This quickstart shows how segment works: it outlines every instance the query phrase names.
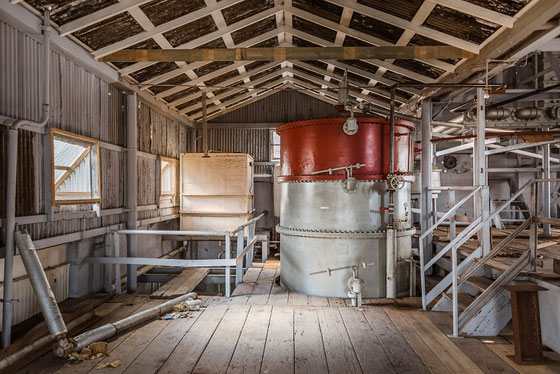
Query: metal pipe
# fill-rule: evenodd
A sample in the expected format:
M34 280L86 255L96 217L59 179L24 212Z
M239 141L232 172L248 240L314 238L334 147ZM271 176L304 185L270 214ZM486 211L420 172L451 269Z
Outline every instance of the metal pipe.
M76 344L75 351L79 351L90 344L99 341L105 340L123 331L154 318L164 313L171 311L175 305L185 301L190 308L196 308L200 306L200 300L192 300L197 297L197 293L188 293L154 307L128 317L113 323L108 323L97 328L81 334L75 337L74 340Z
M22 119L18 119L11 124L8 133L7 175L8 179L6 195L6 246L4 268L3 311L2 332L2 346L5 348L11 344L12 304L13 272L13 266L14 244L16 192L18 149L18 129L22 126L26 125L36 127L44 127L49 119L50 109L50 41L49 36L50 26L50 6L45 9L42 28L43 32L43 93L42 114L39 122Z
M72 348L72 344L66 339L67 329L53 293L30 236L26 229L15 233L15 240L21 257L41 309L52 340L58 342L58 347L54 349L57 355L65 354L68 350Z
M136 92L127 96L127 191L126 195L127 199L127 229L134 230L137 228L137 101ZM130 263L127 267L127 277L128 275L127 290L128 293L134 293L137 288L137 266ZM133 234L127 236L127 257L136 257L137 253L137 236Z
M554 85L553 85L542 88L523 94L519 95L515 97L491 104L487 106L487 109L495 108L509 104L517 101L531 97L538 94L559 88L560 88L560 84L556 84Z
M29 345L19 350L0 360L0 372L2 372L17 362L33 352L48 345L51 342L52 338L50 335L46 335L34 341ZM75 319L68 323L67 328L70 330L74 329L93 318L95 315L95 311L90 311L81 315Z
M203 152L205 157L209 156L208 155L208 138L207 117L207 111L206 92L204 89L202 92L202 116L203 124L202 122L203 132Z

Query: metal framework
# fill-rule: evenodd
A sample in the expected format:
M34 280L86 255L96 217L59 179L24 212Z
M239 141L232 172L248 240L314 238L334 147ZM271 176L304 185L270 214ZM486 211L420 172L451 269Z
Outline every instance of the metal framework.
M127 287L129 292L133 292L135 288L137 275L135 267L139 265L178 267L216 267L225 269L225 296L229 297L231 293L231 267L235 268L235 284L239 284L243 278L243 269L251 266L254 254L254 245L258 240L267 243L268 238L256 235L256 222L265 215L261 214L232 231L220 231L216 232L206 231L160 230L117 230L112 232L114 256L108 257L109 251L105 250L105 257L88 257L90 263L106 264L106 274L115 274L115 290L116 294L121 294L121 284L120 265L134 266L133 271L127 271ZM225 259L181 259L143 258L131 256L125 257L119 257L120 235L132 236L143 235L155 235L181 237L187 238L192 237L202 237L208 240L223 237L225 245ZM236 257L231 259L232 240L235 236L236 240ZM245 242L245 230L247 230L246 245ZM113 272L111 268L111 264L115 264ZM245 267L242 263L245 257ZM262 256L266 256L266 249Z

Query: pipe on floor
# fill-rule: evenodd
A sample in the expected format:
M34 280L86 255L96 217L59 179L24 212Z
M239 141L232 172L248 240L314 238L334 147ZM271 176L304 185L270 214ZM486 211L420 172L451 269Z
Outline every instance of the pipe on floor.
M15 232L15 240L23 263L36 296L50 334L51 340L55 341L59 344L55 349L55 353L60 356L64 355L73 349L73 345L66 339L67 329L53 292L50 286L34 245L27 230L23 230Z
M175 305L185 301L190 308L195 308L200 306L200 300L192 300L197 297L196 293L188 293L149 309L113 323L109 323L92 330L79 335L74 338L76 344L75 351L79 351L90 344L99 341L105 340L121 332L172 310L174 305Z
M0 360L0 372L2 372L20 360L24 359L27 355L32 353L41 348L46 346L50 343L52 338L49 334L36 340L29 345ZM90 311L86 313L71 321L67 326L69 330L73 329L90 320L95 316L95 311Z
M2 333L2 347L8 347L11 343L12 306L13 271L14 241L16 206L16 190L18 151L18 129L22 126L44 127L49 119L50 109L50 41L49 36L50 26L50 6L45 9L42 28L44 37L43 44L43 99L41 120L37 122L24 119L17 119L10 126L8 132L7 178L6 203L6 246L4 268L3 310Z

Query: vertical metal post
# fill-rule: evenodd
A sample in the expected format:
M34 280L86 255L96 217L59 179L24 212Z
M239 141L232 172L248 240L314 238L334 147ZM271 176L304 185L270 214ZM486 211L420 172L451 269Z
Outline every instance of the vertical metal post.
M489 209L490 201L488 188L486 158L485 152L486 148L485 141L485 95L484 88L480 87L477 90L477 118L476 137L474 147L476 157L475 168L475 186L487 186L480 191L479 203L475 215L482 216L484 221L489 215ZM483 256L490 252L490 221L483 224L480 234L482 251Z
M452 265L452 292L453 296L452 301L453 323L453 337L459 337L458 326L458 281L457 276L458 278L457 269L457 247L451 247Z
M225 268L225 297L230 297L231 293L231 268L228 264ZM228 263L231 257L231 236L229 235L225 235L225 258Z
M543 182L543 204L542 217L551 217L551 186L550 182ZM550 164L550 144L542 146L542 179L551 179ZM543 232L544 236L551 236L551 228L550 224L545 223L543 226Z
M397 263L396 236L396 230L392 228L386 230L387 239L386 242L387 247L386 250L387 257L386 258L386 298L397 298L396 281L396 268L395 264Z
M531 196L530 203L530 217L531 221L530 228L530 252L531 264L530 262L531 271L536 271L537 248L538 242L538 224L537 220L538 212L538 186L536 182L533 182L530 189Z
M112 281L112 264L104 264L104 279L103 286L104 292L109 293L113 292ZM111 234L105 234L104 243L104 257L111 257L112 249L112 241Z
M119 264L115 264L115 291L116 295L121 294L121 285L120 266ZM117 231L116 231L112 233L113 237L113 245L114 257L120 257L120 244L119 235Z
M421 145L422 149L421 156L421 233L426 232L431 225L430 223L433 215L432 206L432 193L430 189L431 183L432 167L431 134L432 104L430 99L424 99L422 103L421 130ZM432 256L432 233L426 236L424 245L422 246L424 251L423 256L424 261L422 265L431 260ZM431 275L431 269L427 269L427 275Z
M202 116L203 123L202 121L203 133L203 152L205 156L208 154L208 139L207 118L207 113L206 92L204 89L202 92L202 110L203 118Z
M449 240L451 241L455 238L456 234L456 221L455 217L456 215L456 211L454 211L452 215L451 215L449 219L450 223L449 228ZM448 197L450 208L450 209L454 207L456 203L456 199L455 192L454 190L449 190L448 193Z
M237 257L241 254L244 248L244 231L242 228L237 234ZM243 276L243 258L241 258L241 261L236 265L235 278L236 285L242 282Z
M132 230L137 229L137 136L137 101L136 92L127 96L127 172L126 185L127 191L126 196L127 218L127 229ZM136 291L137 285L137 265L127 265L127 292L132 293ZM137 253L137 239L136 235L127 235L127 257L136 257Z
M247 242L249 243L252 242L255 236L256 222L252 222L248 227L248 238ZM248 252L250 254L249 257L250 260L247 265L248 268L252 266L253 261L254 257L254 244L255 243L251 244L249 249Z

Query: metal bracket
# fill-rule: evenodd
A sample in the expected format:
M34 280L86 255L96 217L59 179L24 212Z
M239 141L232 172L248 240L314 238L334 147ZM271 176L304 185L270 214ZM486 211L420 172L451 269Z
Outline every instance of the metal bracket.
M314 172L310 173L313 175L325 173L332 175L334 171L341 170L345 170L347 174L347 179L343 181L342 188L344 192L349 193L353 193L357 191L358 185L358 181L352 176L353 172L353 169L358 169L367 165L365 164L356 163L358 164L327 169Z

